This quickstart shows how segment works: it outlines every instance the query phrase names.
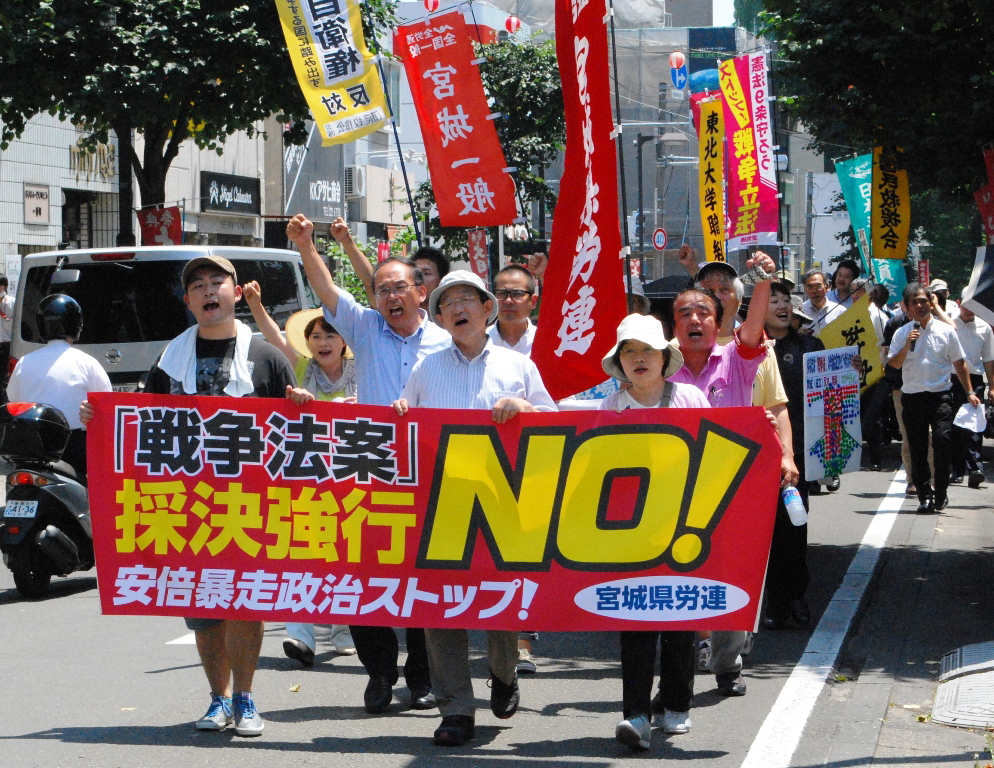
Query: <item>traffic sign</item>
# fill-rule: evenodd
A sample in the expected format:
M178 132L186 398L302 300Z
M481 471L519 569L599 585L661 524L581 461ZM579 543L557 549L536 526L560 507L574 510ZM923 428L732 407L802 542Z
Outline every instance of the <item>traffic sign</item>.
M687 85L689 77L686 65L678 68L674 67L670 68L671 82L675 88L682 91Z
M658 228L653 232L652 241L653 246L656 250L661 251L665 249L667 244L667 235L665 229L661 228Z

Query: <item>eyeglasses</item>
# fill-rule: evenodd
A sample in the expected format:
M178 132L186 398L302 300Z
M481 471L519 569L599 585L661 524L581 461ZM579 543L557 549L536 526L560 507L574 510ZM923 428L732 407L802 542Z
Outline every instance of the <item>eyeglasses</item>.
M458 307L470 305L476 303L482 303L479 297L465 297L461 298L457 298L444 302L439 302L438 309L440 310L454 309Z
M502 301L511 298L514 302L519 302L532 295L531 291L518 289L514 290L495 290L494 294L497 299Z
M398 282L391 285L384 285L375 289L374 294L381 299L386 299L393 295L401 295L418 284L404 282Z

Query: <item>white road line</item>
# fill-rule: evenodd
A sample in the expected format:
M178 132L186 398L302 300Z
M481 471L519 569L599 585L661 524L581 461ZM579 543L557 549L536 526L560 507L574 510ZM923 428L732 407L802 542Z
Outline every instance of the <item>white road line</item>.
M176 639L169 641L165 644L174 644L192 645L196 644L195 633L190 633Z
M801 738L805 725L832 670L862 597L872 577L877 561L905 499L905 472L898 471L870 524L842 582L822 616L803 653L762 725L742 764L742 768L789 768L792 756Z

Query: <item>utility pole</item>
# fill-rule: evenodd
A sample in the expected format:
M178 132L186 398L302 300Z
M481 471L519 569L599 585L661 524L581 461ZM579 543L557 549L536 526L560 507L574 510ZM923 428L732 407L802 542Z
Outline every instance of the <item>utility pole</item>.
M805 218L805 269L801 272L813 269L813 224L815 215L813 205L813 171L806 171L806 195Z

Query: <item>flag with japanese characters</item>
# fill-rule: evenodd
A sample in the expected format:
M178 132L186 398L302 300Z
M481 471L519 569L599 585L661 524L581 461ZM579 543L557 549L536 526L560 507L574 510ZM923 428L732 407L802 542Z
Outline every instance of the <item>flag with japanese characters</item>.
M769 91L765 53L755 53L723 61L719 66L719 79L725 106L726 133L728 137L727 200L728 229L727 250L743 250L751 246L776 244L778 240L778 223L779 211L769 103Z
M687 629L752 629L757 619L778 491L781 450L761 408L600 411L520 414L508 423L496 426L489 411L413 409L400 418L392 408L317 402L298 408L285 400L97 393L91 397L96 414L88 429L88 456L102 470L89 478L100 601L104 613L391 626L550 630Z
M148 246L169 245L182 245L182 217L179 207L170 207L143 209L138 212L138 219L142 237L142 245Z
M489 252L487 240L487 232L485 228L467 229L467 241L468 259L473 273L480 277L486 286L490 284L490 267Z
M984 232L985 240L987 244L994 244L994 183L990 183L974 192L974 198L981 216L981 220Z
M725 136L724 102L721 96L698 100L699 111L697 127L699 151L699 177L698 181L699 205L704 244L705 261L726 261L725 240L725 200L724 196L725 162L724 142Z
M393 51L403 59L428 158L428 167L441 225L448 227L496 226L510 224L517 214L514 184L493 122L498 116L490 109L478 67L482 60L475 57L468 27L460 11L452 11L396 28Z
M276 0L284 35L297 79L312 115L319 128L323 146L351 142L383 126L390 116L378 68L364 41L358 0Z
M881 379L883 372L880 362L878 346L881 342L877 335L870 313L870 299L867 293L860 298L842 314L819 331L817 335L827 349L853 348L862 361L862 369L858 378L860 394Z
M561 399L589 389L605 381L601 360L615 342L617 327L626 313L621 237L618 208L617 155L611 105L605 0L556 3L556 49L562 84L566 122L565 157L544 285L542 313L531 355L552 397Z
M904 167L903 152L900 148L878 146L873 149L872 176L872 208L871 213L872 257L878 259L904 259L908 249L910 230L910 198L907 172Z

